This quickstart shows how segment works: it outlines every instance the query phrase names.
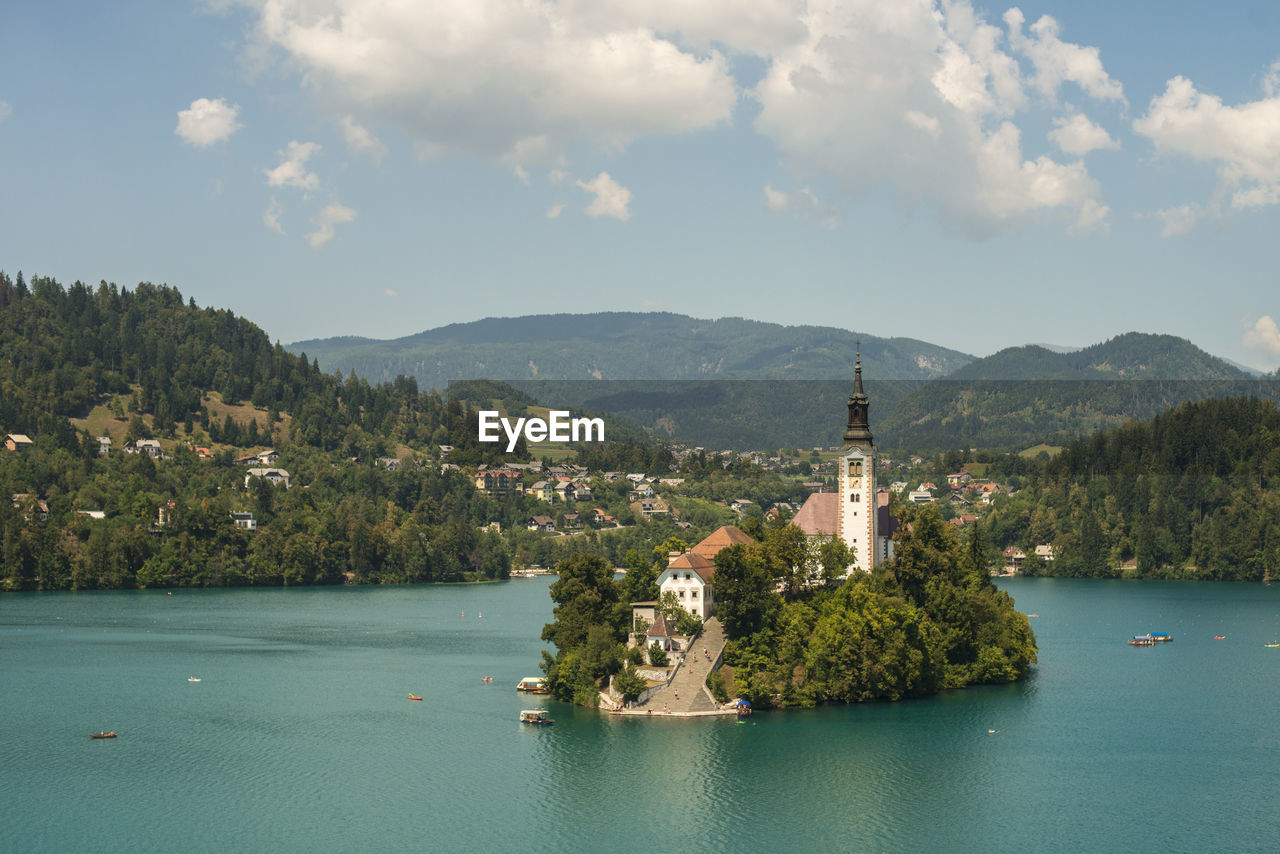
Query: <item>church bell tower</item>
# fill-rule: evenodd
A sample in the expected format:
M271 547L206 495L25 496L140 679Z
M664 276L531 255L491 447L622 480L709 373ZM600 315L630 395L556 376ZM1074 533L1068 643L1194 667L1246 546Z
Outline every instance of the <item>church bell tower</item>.
M837 532L856 557L858 569L869 573L876 561L878 551L876 524L877 510L874 471L874 443L868 420L869 400L863 389L859 346L856 357L854 387L848 401L848 420L844 435L843 449L838 460L837 490L839 497L837 516Z

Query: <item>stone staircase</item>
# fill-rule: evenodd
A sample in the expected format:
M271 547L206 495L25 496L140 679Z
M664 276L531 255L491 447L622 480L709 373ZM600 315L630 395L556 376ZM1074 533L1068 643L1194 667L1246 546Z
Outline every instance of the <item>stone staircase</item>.
M705 622L701 632L671 681L666 688L655 693L641 708L652 710L655 715L664 711L664 706L673 713L682 713L712 711L715 705L704 685L713 665L719 662L726 640L721 622L713 617Z

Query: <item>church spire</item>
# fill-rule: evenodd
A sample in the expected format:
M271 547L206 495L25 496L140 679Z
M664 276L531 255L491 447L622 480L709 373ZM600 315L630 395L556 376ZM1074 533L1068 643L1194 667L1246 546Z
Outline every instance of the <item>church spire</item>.
M854 389L848 401L848 421L844 436L844 448L856 446L869 452L873 446L873 440L868 421L869 399L863 390L860 354L860 342L858 342L855 369Z

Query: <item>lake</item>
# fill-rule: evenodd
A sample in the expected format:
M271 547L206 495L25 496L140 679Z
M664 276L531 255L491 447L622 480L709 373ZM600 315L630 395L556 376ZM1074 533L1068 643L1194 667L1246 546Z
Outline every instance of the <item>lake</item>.
M1270 799L1280 770L1280 651L1264 645L1280 638L1280 587L1047 579L1001 579L1036 630L1041 658L1032 678L1018 685L974 688L919 701L756 714L750 721L623 719L516 694L515 682L538 671L540 627L550 619L549 578L481 585L269 590L190 590L28 594L0 596L0 798L5 816L0 849L8 851L846 851L1274 851L1280 843L1280 813ZM535 729L517 723L519 709L539 704L551 708L556 726ZM1129 636L1167 630L1175 641L1146 649L1126 646ZM117 740L90 740L99 729L116 730Z

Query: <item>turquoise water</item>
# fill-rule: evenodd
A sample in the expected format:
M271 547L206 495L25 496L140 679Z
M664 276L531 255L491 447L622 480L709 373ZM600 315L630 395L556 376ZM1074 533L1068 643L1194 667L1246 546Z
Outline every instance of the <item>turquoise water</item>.
M979 851L1274 851L1280 849L1280 813L1271 801L1280 766L1280 650L1263 646L1280 637L1280 587L1018 579L1002 583L1034 619L1041 664L1026 684L961 691L922 701L756 715L753 722L620 719L545 701L559 723L539 730L517 724L518 709L541 702L514 693L516 680L537 673L540 627L551 617L546 578L478 586L45 594L0 596L0 850L13 851ZM1171 632L1176 641L1153 648L1128 648L1125 638L1148 630ZM89 740L102 727L120 733L116 740Z

